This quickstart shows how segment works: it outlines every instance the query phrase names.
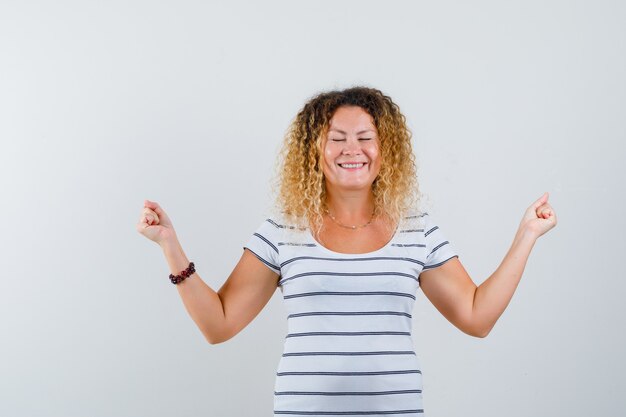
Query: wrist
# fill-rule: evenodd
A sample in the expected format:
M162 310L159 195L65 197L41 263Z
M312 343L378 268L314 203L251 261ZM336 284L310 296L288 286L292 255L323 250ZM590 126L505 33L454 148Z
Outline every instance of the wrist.
M534 231L527 227L523 226L518 229L514 241L525 241L535 243L538 238L538 237Z
M180 247L180 244L178 240L176 235L171 235L173 236L163 239L160 243L159 241L159 245L163 251L171 250L171 249L175 248Z

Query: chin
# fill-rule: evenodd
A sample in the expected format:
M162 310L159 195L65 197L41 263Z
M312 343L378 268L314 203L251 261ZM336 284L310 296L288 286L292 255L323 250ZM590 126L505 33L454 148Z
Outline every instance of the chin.
M336 183L332 185L337 188L349 190L354 190L371 189L372 187L372 183Z

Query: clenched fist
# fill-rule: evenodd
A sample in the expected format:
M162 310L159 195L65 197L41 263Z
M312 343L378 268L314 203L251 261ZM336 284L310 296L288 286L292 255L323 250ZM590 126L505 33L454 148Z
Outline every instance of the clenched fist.
M541 236L551 229L555 227L557 223L557 219L555 211L548 202L549 195L546 191L542 196L531 205L525 212L520 224L520 229L524 228L530 231L537 238Z
M145 200L141 215L139 222L136 226L137 231L149 239L160 245L168 240L175 239L176 235L171 221L163 209L155 202L149 200Z

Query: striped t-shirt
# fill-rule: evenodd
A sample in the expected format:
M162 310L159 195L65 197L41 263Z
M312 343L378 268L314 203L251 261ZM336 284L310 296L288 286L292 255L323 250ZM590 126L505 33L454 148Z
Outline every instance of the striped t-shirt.
M344 254L327 249L315 240L309 228L302 230L283 223L279 217L271 217L263 222L244 247L250 250L269 268L280 274L278 286L282 292L287 313L288 331L276 375L274 390L274 415L313 416L380 416L384 415L423 416L422 393L422 376L419 358L415 352L411 335L413 310L421 271L439 266L458 255L427 212L403 217L390 241L383 247L372 252L359 254Z

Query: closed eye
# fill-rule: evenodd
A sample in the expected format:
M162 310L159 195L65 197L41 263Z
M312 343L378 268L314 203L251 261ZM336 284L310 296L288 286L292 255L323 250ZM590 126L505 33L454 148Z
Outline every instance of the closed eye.
M344 141L347 139L331 139L331 140L336 142L340 141ZM373 138L359 138L359 140L370 140Z

